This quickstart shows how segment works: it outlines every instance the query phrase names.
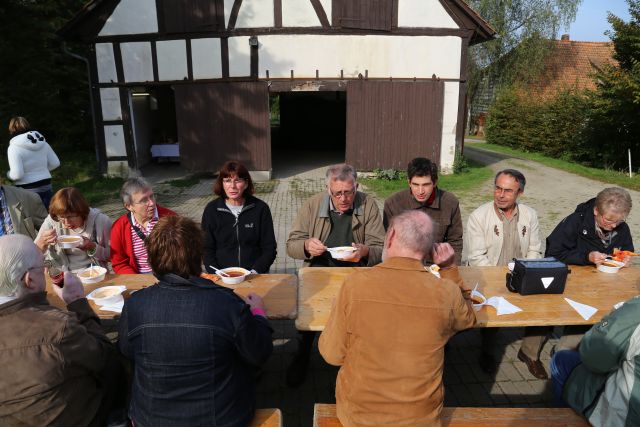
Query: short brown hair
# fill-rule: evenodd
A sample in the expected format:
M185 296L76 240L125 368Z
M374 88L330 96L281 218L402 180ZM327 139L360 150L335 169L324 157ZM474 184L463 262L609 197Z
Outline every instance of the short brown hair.
M10 135L13 136L31 130L31 126L27 119L23 117L18 116L10 119L8 130Z
M88 203L79 190L73 187L66 187L57 191L51 199L49 207L49 214L54 221L58 221L59 216L69 213L81 216L84 222L88 217L90 208Z
M227 161L218 172L218 176L214 184L213 190L215 194L223 198L226 198L226 194L223 185L223 179L231 177L234 173L238 178L243 179L247 182L247 186L242 196L246 198L248 196L254 194L255 188L248 170L243 164L238 161Z
M163 275L171 273L187 279L192 276L199 276L202 271L201 265L203 250L203 240L202 231L193 220L179 216L167 216L160 219L145 242L148 255L148 261L155 275Z

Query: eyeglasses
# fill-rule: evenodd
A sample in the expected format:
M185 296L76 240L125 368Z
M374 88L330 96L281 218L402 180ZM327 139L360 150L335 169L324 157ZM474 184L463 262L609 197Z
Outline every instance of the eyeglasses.
M331 195L336 198L343 198L341 197L349 198L354 196L356 192L355 188L351 190L348 190L335 192L331 191Z
M224 185L233 186L235 186L243 184L246 180L244 179L239 178L235 179L229 178L224 178L222 181Z
M65 222L71 222L76 220L81 217L78 215L70 215L66 216L57 216L58 221L60 222L64 221Z
M156 195L152 194L148 196L140 200L140 201L134 202L131 204L138 205L147 205L151 203L155 202L155 196Z
M611 220L604 217L604 215L600 214L599 214L603 223L607 225L616 226L617 226L625 222L625 220L624 218L617 220Z

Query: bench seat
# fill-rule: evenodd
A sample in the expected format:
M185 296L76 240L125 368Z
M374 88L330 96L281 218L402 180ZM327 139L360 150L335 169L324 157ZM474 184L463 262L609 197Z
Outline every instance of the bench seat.
M442 426L468 426L505 427L509 426L526 427L588 427L589 423L570 408L492 408L470 407L444 407L442 414ZM314 427L341 427L342 425L337 417L335 404L314 404Z

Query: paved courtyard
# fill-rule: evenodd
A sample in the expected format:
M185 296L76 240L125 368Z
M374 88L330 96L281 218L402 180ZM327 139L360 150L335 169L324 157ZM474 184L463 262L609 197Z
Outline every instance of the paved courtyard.
M487 375L479 367L478 362L480 333L474 330L463 332L454 337L448 346L445 357L445 406L550 406L552 399L550 383L536 379L530 375L525 365L516 358L522 332L522 328L502 329L499 335L500 346L494 351L501 362L495 375ZM274 353L266 365L257 385L259 407L277 407L283 411L285 427L309 426L312 422L313 403L335 403L334 391L337 369L325 363L315 347L313 352L309 374L304 384L294 389L285 386L285 375L286 367L297 347L297 333L293 321L273 321ZM314 165L287 169L277 174L272 182L258 185L258 196L271 206L278 246L278 254L271 271L275 273L296 273L302 262L286 256L285 242L297 211L308 197L324 189L324 173L326 166L337 161L329 156L323 164L322 158L314 158ZM160 203L198 221L206 205L211 199L213 179L204 179L190 188L178 188L168 184L156 183L155 188ZM122 208L119 202L100 206L110 217L115 218L121 214ZM548 366L550 346L548 342L542 355L543 362Z

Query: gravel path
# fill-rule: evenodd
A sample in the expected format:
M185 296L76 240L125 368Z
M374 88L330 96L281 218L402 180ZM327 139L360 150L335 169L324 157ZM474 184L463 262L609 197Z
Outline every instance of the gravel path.
M535 209L539 215L542 237L546 238L560 221L575 210L576 205L596 196L599 191L612 185L586 178L546 166L536 162L512 157L502 154L490 152L480 149L482 143L471 143L467 142L465 148L464 155L469 159L488 165L496 172L506 168L513 168L519 170L525 175L527 182L524 194L518 200ZM640 242L640 211L637 207L640 202L640 192L628 190L636 207L631 212L627 219L636 245ZM466 198L460 201L465 227L468 215L480 204L470 198ZM488 180L482 187L479 193L488 195L484 200L490 200L492 196L493 180Z

